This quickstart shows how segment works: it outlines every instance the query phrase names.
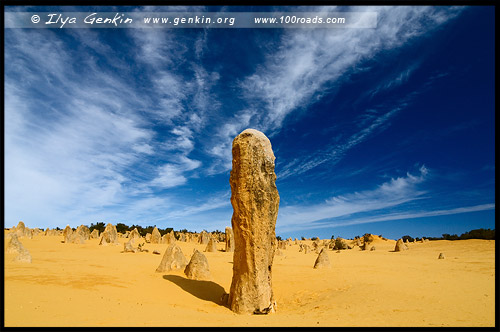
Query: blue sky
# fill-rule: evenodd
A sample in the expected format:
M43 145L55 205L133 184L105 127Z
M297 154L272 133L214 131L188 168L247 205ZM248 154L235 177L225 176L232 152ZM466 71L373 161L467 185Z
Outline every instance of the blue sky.
M276 233L283 237L351 237L369 232L395 239L406 234L413 236L439 236L443 233L460 233L477 228L494 228L495 203L494 96L494 7L361 6L355 7L210 7L209 11L375 11L378 15L377 29L5 29L5 227L11 227L21 220L29 227L60 227L103 222L150 225L195 231L223 229L231 224L229 173L231 168L231 142L245 128L257 128L270 138L276 158L276 170L280 204ZM63 7L7 7L6 11L205 11L204 7Z

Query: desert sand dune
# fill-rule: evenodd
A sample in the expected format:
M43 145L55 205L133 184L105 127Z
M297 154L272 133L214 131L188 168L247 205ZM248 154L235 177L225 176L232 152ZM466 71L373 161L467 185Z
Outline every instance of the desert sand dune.
M5 326L494 326L494 293L495 281L494 254L495 242L486 240L436 241L408 244L409 250L393 252L396 241L375 239L376 251L362 251L359 247L339 251L327 250L331 267L327 269L313 269L318 254L312 251L306 254L299 252L299 245L288 246L283 256L275 256L273 267L273 289L277 305L277 312L269 315L238 315L220 303L221 296L228 291L231 284L233 252L224 252L224 242L217 243L218 252L203 252L207 244L177 241L188 261L196 248L205 255L210 267L211 280L190 280L184 274L183 269L161 273L155 273L168 244L144 244L150 252L120 253L127 238L119 238L120 246L98 246L99 239L91 239L82 244L62 244L63 236L37 236L30 239L22 237L22 242L32 255L32 263L14 261L15 254L5 252ZM159 250L163 255L153 255L152 250ZM439 253L445 253L445 259L438 259ZM313 241L303 241L311 247ZM136 244L144 242L144 239L137 239Z

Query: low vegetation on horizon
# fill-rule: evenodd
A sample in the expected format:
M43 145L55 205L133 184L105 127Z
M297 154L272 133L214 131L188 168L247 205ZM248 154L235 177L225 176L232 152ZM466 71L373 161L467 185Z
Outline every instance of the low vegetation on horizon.
M425 236L422 237L431 241L436 240L455 240L476 239L495 240L495 230L481 228L471 230L460 235L443 233L441 237L429 237ZM115 225L118 233L124 233L128 231L132 231L136 227L141 236L144 236L148 233L152 233L153 229L156 227L162 236L174 230L175 238L178 239L180 233L199 233L194 231L190 231L186 229L175 230L171 227L161 228L156 226L147 226L133 225L129 226L123 223L118 223ZM91 232L96 228L101 234L104 230L107 223L102 222L98 222L94 225L92 222L90 226L86 225ZM419 241L423 238L417 237L414 238L408 235L405 235L401 237L403 241ZM317 237L307 238L301 235L300 240L313 240L320 239ZM211 233L219 234L224 232L217 230L211 231ZM362 236L355 236L353 239L362 238L369 233ZM277 236L277 240L282 240L282 236ZM63 230L56 226L55 230ZM333 234L330 239L336 239ZM385 239L382 235L379 235L380 238ZM210 231L203 230L208 233ZM77 230L74 227L73 230Z

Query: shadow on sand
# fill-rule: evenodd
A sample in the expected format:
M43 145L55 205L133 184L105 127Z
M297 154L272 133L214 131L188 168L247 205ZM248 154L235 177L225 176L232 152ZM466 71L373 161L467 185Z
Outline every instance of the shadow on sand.
M200 299L207 301L211 301L219 305L224 306L221 300L222 295L226 293L223 287L216 283L211 281L199 280L193 280L179 276L175 275L163 275L163 278L167 280L172 282L187 292L195 296Z

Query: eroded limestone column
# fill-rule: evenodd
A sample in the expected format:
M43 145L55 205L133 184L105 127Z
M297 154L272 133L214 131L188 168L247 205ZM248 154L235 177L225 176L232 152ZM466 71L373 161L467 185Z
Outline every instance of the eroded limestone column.
M279 194L275 184L276 176L274 171L275 159L269 139L262 133L253 129L246 129L233 140L232 151L233 159L230 177L231 195L231 201L233 208L232 225L235 249L233 259L233 277L228 300L228 304L232 311L242 314L263 314L275 311L276 307L272 289L272 268L274 252L276 248L275 226L279 207Z

